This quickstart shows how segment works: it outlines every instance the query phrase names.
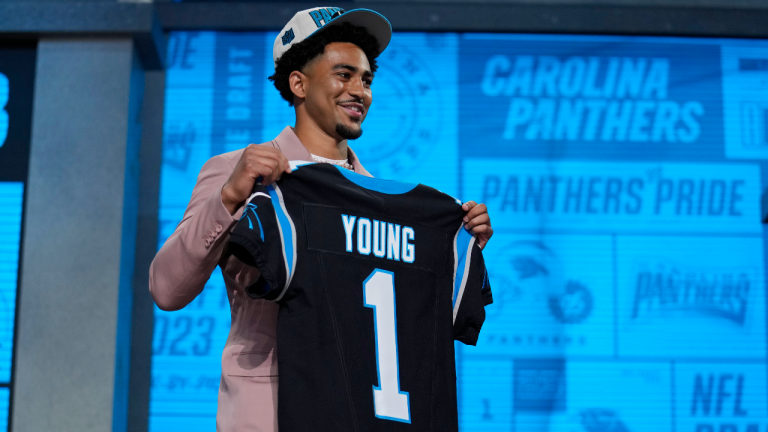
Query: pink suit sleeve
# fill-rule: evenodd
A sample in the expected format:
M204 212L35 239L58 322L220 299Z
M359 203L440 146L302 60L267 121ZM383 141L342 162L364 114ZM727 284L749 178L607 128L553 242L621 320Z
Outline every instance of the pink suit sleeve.
M226 158L217 156L208 160L201 169L189 203L182 219L172 235L167 239L155 257L150 268L149 288L155 302L161 310L178 310L186 306L201 292L216 266L221 261L228 234L239 219L242 212L242 207L232 216L221 201L221 189L234 168Z

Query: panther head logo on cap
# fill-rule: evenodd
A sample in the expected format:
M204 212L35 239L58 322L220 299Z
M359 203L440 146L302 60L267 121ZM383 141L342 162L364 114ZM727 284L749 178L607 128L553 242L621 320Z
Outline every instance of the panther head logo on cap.
M286 30L282 37L282 41L283 45L286 45L290 43L295 37L294 33L292 28L287 30Z

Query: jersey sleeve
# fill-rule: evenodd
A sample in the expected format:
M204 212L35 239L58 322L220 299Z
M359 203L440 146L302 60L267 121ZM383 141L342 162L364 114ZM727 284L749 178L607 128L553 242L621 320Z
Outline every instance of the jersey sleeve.
M296 232L295 225L286 208L282 191L277 184L266 186L257 181L250 197L246 202L241 218L233 230L229 242L229 247L232 254L244 263L258 268L261 274L258 280L246 288L246 293L253 298L261 298L279 302L290 285L296 263Z
M476 243L476 237L466 230L463 223L455 235L453 244L454 258L454 266L453 311L454 339L468 345L476 345L480 330L485 319L485 307L493 302L490 284L481 249Z

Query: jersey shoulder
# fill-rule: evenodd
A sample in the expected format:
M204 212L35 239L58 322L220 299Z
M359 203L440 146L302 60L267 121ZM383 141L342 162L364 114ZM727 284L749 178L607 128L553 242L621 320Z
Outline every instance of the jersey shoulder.
M300 161L291 161L293 172L289 177L291 186L315 192L317 198L330 202L345 202L349 205L369 207L373 210L402 218L447 228L452 228L459 225L463 216L461 201L432 187L422 184L375 178L358 174L341 167L329 164ZM348 199L342 199L339 195L343 195Z
M421 196L440 201L451 202L461 205L461 201L439 190L423 184L398 181L365 176L335 165L303 161L290 161L292 170L307 167L302 174L337 179L341 176L363 189L388 195L402 195L414 191Z

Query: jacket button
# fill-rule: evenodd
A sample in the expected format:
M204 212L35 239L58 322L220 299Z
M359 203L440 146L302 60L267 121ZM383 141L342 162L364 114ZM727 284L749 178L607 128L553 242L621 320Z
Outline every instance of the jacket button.
M208 247L209 247L211 243L209 239L206 239L205 242L205 246Z
M215 227L217 228L215 228L217 233L220 233L222 231L222 227L220 224Z

